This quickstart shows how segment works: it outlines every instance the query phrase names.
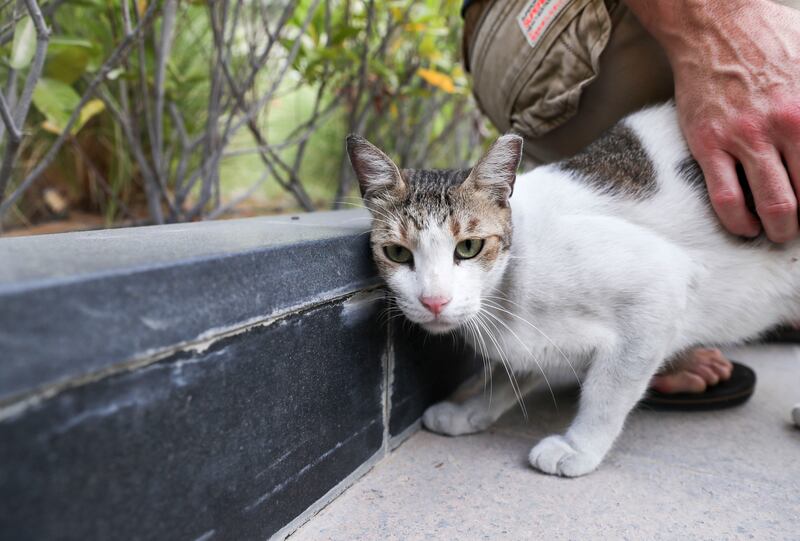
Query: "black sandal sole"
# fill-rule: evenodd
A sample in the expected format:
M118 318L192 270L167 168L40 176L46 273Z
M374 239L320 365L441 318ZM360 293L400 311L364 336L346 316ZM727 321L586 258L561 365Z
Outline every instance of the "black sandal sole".
M705 411L723 409L737 406L746 402L754 392L757 378L755 372L750 368L742 364L732 361L733 367L731 376L728 380L720 382L701 393L688 393L666 394L650 389L637 406L641 409L649 409L661 411Z

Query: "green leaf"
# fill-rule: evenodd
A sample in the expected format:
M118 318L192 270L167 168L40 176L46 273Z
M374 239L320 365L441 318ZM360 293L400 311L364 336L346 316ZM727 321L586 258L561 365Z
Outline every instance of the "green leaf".
M9 63L11 67L17 70L23 69L29 65L35 54L36 40L36 35L34 26L30 17L27 16L18 22L15 28L11 55Z
M53 133L60 134L64 129L72 113L80 101L80 97L70 85L55 79L43 78L38 83L33 94L33 104L45 117L46 121L43 125L44 129ZM82 108L78 119L70 132L76 134L86 122L104 110L103 101L95 99L88 102Z
M70 38L53 38L49 43L46 63L44 69L44 76L52 79L56 79L68 84L72 83L77 80L86 72L92 53L92 43L86 40Z
M58 80L46 78L42 78L37 85L33 93L33 102L36 108L44 115L48 122L63 129L67 122L72 112L80 101L80 97L74 89L69 85Z
M103 101L99 99L88 100L81 110L78 120L73 128L72 133L76 133L92 118L105 110L105 105Z

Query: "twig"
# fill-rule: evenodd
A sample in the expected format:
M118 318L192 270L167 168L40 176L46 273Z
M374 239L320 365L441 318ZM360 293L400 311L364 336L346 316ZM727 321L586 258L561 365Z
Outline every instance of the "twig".
M250 198L257 190L269 177L269 172L265 171L262 175L245 193L231 201L227 204L219 207L209 213L204 219L207 220L213 220L235 208L237 206L244 201Z
M13 40L15 23L23 17L25 16L21 14L10 23L6 29L0 31L0 46L5 44ZM67 0L52 0L40 9L44 18L52 18L52 16L61 4L62 4ZM2 9L15 0L8 0L0 9Z
M40 78L45 59L49 38L49 31L46 26L40 8L35 0L25 0L26 6L31 17L37 36L37 42L34 57L20 97L15 106L13 112L8 110L8 104L4 103L7 112L13 119L13 127L21 131L28 113L34 89ZM17 137L11 137L4 150L2 162L0 166L0 222L8 205L4 205L4 197L6 188L9 182L17 155L22 139L21 135ZM11 131L11 127L7 124L7 128Z
M165 178L168 165L168 160L162 160L163 144L163 117L165 90L165 77L167 61L170 57L173 41L177 7L177 0L164 0L160 41L156 44L154 83L155 100L153 121L154 127L153 160L163 187L165 187Z
M111 187L107 180L87 154L80 144L72 138L71 145L82 158L94 175L105 192L124 213L129 218L133 218L135 217L128 206L120 199Z
M6 128L7 129L12 140L13 141L18 143L21 139L22 133L16 125L11 115L8 104L4 95L1 91L0 93L0 115Z
M14 203L41 175L54 160L78 119L84 106L94 94L97 88L106 78L108 74L128 51L136 39L140 38L146 27L152 22L158 2L151 2L142 18L134 31L127 35L102 65L95 76L89 84L84 94L70 116L62 132L53 143L48 151L34 168L8 197L5 201L0 201L0 218ZM4 177L0 177L1 183ZM31 2L35 0L25 0Z
M257 145L266 147L266 142L255 124L255 118L265 104L271 100L288 70L291 66L299 51L301 41L300 37L305 34L319 4L320 0L313 0L309 7L299 33L276 78L265 93L253 104L247 106L241 89L235 84L229 86L237 106L244 113L234 124L235 110L230 113L219 144L216 151L210 154L204 162L204 167L217 166L223 150L232 136L242 127L246 125L257 139ZM298 197L298 201L308 210L313 209L313 205L304 193L301 186L292 187L287 184L288 189ZM188 216L196 216L207 203L209 194L205 194L190 212ZM274 173L274 168L268 159L262 157L262 161L272 170L276 180L281 177ZM197 180L197 176L193 174L193 178L183 190L186 194ZM230 74L230 70L226 69L226 65L223 61L220 66L222 75ZM252 84L255 78L255 73L251 73L246 82ZM275 40L279 38L280 28L275 34ZM249 84L245 84L243 88L249 88Z
M145 44L144 35L137 41L139 92L137 96L143 108L143 118L147 131L151 149L151 153L156 162L156 166L153 170L156 181L164 192L165 184L160 175L158 164L160 157L160 153L156 146L156 129L151 106L150 95L147 79L147 72ZM134 7L133 12L136 20L139 21L139 11L134 1ZM148 199L155 196L156 191L149 187L148 194ZM160 214L154 217L159 224L163 222L163 219ZM128 0L122 0L125 6L124 10L127 14L127 8Z

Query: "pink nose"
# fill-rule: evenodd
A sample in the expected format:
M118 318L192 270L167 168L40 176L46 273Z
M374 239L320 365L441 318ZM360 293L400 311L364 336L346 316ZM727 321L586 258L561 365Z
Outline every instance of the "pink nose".
M420 297L420 300L423 305L436 316L438 316L446 305L450 302L449 298L437 296L431 297Z

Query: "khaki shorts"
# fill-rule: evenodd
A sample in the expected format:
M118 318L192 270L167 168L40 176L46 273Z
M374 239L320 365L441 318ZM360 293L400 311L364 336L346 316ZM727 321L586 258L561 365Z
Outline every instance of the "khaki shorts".
M667 58L660 46L644 29L624 3L619 0L478 0L465 13L464 60L473 76L473 91L480 108L501 132L513 131L525 137L525 154L537 163L547 163L574 154L626 115L648 105L665 101L673 96L673 77ZM780 0L784 4L800 9L800 0Z

